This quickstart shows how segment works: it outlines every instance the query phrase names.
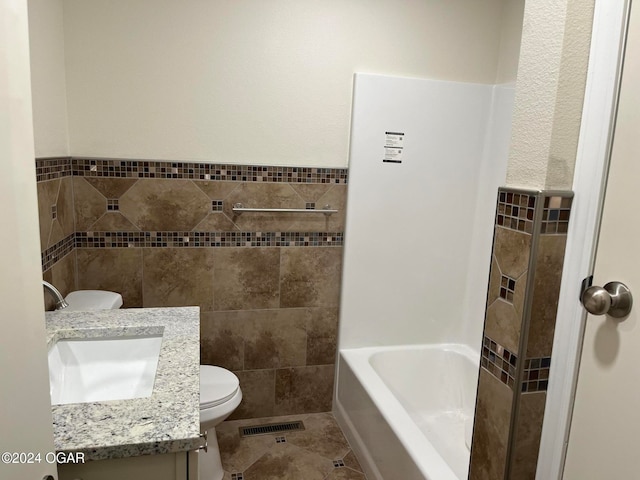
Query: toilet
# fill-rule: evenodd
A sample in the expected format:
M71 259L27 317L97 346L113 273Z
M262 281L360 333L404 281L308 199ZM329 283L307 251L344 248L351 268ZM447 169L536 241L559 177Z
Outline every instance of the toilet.
M221 367L206 365L200 365L200 431L207 437L207 448L198 452L199 480L221 480L224 476L215 429L217 425L226 419L238 406L242 399L242 394L237 376L231 372ZM79 311L88 310L119 309L123 303L121 294L113 292L98 290L81 290L69 293L65 299L69 305L65 310Z
M207 449L198 451L199 480L222 480L224 472L221 462L215 427L227 418L239 405L242 399L242 394L237 376L231 372L221 367L206 365L200 365L200 427L201 433L206 434L207 442Z

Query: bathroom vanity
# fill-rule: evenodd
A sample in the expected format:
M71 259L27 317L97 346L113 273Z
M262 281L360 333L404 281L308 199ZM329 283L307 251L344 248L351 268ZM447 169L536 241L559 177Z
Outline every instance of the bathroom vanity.
M90 351L99 349L94 340L146 339L161 336L156 368L150 392L133 391L115 394L118 399L98 400L104 393L96 393L90 378L83 377L74 388L87 390L87 400L75 403L52 405L55 448L62 460L69 458L71 463L58 463L59 479L105 480L115 478L127 478L165 480L198 480L197 452L205 441L200 437L199 422L199 310L196 306L177 308L154 308L73 312L58 311L46 313L48 347L70 340L81 340L91 345ZM117 372L117 367L109 368L108 364L98 382L102 386L110 381L108 371ZM56 374L55 367L49 367L53 385ZM131 370L135 369L139 359L132 359ZM115 380L122 379L122 372L112 376ZM115 352L117 357L127 357L125 353L119 354ZM136 343L129 351L139 349Z

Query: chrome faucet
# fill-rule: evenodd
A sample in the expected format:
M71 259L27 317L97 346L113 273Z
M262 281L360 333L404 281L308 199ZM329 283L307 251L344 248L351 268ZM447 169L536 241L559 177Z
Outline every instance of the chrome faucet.
M43 280L43 285L46 290L53 296L56 301L56 310L60 310L68 307L68 304L63 297L59 291L50 283Z

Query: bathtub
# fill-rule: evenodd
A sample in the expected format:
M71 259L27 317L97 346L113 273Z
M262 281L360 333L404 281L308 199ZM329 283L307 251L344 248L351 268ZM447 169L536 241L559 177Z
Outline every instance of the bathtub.
M334 413L370 480L393 480L401 478L411 480L466 480L470 455L469 451L480 355L467 346L454 344L421 345L343 349L339 352Z

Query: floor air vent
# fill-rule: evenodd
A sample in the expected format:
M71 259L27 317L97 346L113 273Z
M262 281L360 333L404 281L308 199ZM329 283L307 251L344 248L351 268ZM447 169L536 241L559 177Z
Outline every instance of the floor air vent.
M244 427L239 427L240 437L252 436L270 434L306 430L302 421L295 421L293 422L266 424Z

